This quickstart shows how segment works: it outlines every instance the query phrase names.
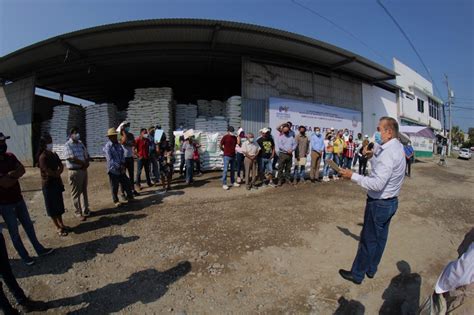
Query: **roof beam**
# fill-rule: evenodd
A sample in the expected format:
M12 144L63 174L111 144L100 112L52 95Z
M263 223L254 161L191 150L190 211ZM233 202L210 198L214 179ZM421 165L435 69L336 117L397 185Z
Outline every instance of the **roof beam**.
M221 26L220 24L216 24L214 27L214 30L213 28L210 41L211 45L211 48L213 51L217 43L217 37L218 33L221 28Z
M64 48L68 51L69 51L73 53L81 59L87 59L87 55L69 43L65 40L61 38L58 38L57 42Z
M371 80L370 83L372 84L385 81L391 80L395 78L395 76L385 76L387 77L383 77Z
M331 71L332 70L335 70L343 66L351 63L357 60L357 58L355 57L349 57L351 58L347 58L330 66Z

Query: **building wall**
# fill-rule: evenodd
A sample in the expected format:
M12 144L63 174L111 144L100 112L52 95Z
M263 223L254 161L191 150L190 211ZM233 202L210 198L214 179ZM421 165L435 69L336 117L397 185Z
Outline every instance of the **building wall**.
M394 71L399 74L396 78L396 84L409 93L403 93L399 99L400 115L401 118L406 118L417 124L431 127L437 130L441 130L441 121L429 116L429 105L428 94L424 93L423 90L433 95L433 87L431 82L430 82L415 71L395 58L394 61ZM418 111L418 99L424 100L424 113ZM402 125L404 122L402 119Z
M11 140L7 140L8 150L16 155L18 159L26 165L33 166L32 133L32 122L35 82L35 77L29 77L0 87L0 131L7 135L11 136Z
M442 125L440 121L434 118L429 116L429 100L427 95L416 89L412 93L408 94L403 92L399 100L400 104L400 118L406 118L416 124L420 125L429 126L436 130L440 130ZM418 98L424 102L424 112L418 112ZM402 119L402 125L404 122Z
M393 117L398 120L397 98L396 94L376 86L362 83L363 107L362 132L369 135L371 137L376 130L380 117L385 116Z
M362 86L360 81L348 76L337 74L323 75L309 71L304 71L283 66L251 61L244 58L242 65L242 91L243 103L242 122L247 131L257 132L263 126L268 126L268 99L271 97L278 97L336 106L346 108L362 111ZM266 121L262 121L263 117Z
M414 70L409 67L398 60L394 58L393 60L394 66L394 71L398 74L396 77L396 84L406 90L410 90L412 86L416 86L422 89L426 89L433 95L433 87L430 81L426 79Z

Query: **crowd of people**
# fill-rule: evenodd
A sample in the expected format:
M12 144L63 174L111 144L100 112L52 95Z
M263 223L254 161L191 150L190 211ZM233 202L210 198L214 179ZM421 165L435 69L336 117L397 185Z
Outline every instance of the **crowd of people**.
M339 179L340 174L329 165L332 160L340 167L339 171L350 170L359 164L358 173L361 178L367 175L367 162L373 155L374 143L369 141L368 135L357 134L355 138L347 129L335 131L332 127L322 133L320 128L316 128L310 138L306 135L306 127L300 125L295 134L291 121L277 127L278 134L274 140L271 128L261 129L257 138L253 133L247 133L241 128L236 132L231 125L219 143L223 158L222 188L226 190L244 185L249 190L264 186L278 187L286 183L295 185L307 182L306 169L309 156L310 164L309 180L313 183ZM146 184L150 187L161 185L165 192L171 189L175 162L174 148L159 125L141 130L137 138L130 132L130 124L125 121L116 129L111 127L105 136L109 139L103 148L113 203L118 207L135 200L142 189L141 173L144 169ZM53 152L52 137L45 134L41 139L38 153L36 157L41 176L45 208L59 236L66 237L72 229L65 225L62 218L65 211L63 196L65 189L61 176L66 166L68 172L67 176L75 215L83 222L91 215L88 198L88 172L90 157L77 129L72 127L64 147L65 157L65 167L57 154ZM25 169L12 152L7 152L6 136L0 132L0 211L9 232L14 247L25 264L31 266L36 262L28 253L19 234L18 223L20 223L39 257L51 254L55 250L43 246L38 239L25 202L22 195L18 179L25 174ZM180 141L181 164L178 171L188 185L192 185L194 173L201 174L199 150L200 146L192 131L185 131ZM4 264L9 261L2 235L0 242L0 249L3 279L21 306L41 308L25 297L12 275L10 267ZM414 152L409 143L404 150L406 165L405 175L410 176ZM0 291L0 302L3 309L9 310L9 304ZM380 133L375 133L375 143L381 145ZM324 166L320 174L321 160Z
M333 160L339 167L351 169L359 163L359 174L367 175L367 160L372 153L373 143L370 144L368 134L363 138L360 132L355 139L348 129L336 131L333 127L326 130L324 135L320 128L316 127L313 134L309 137L305 126L299 126L295 134L291 121L277 127L278 135L274 140L271 128L264 128L260 130L257 139L253 133L247 133L241 128L235 135L235 130L231 125L220 143L224 163L222 179L223 189L228 190L232 187L238 187L244 182L247 189L257 189L261 186L269 186L276 187L281 186L285 183L296 185L300 183L305 183L307 179L306 170L309 165L309 179L312 183L329 181L331 177L335 180L339 180L339 174L329 167L328 161ZM230 171L230 186L228 185L227 177ZM322 177L321 173L321 161L323 162ZM309 157L311 163L307 165Z

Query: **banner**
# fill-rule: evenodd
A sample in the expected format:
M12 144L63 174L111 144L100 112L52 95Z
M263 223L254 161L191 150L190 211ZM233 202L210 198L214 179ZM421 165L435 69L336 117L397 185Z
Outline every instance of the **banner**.
M279 98L269 98L269 121L274 139L277 139L278 135L277 127L283 123L291 121L293 125L292 129L297 135L299 126L305 126L307 130L307 136L310 137L316 127L320 127L322 135L325 135L326 131L332 127L336 130L348 128L350 134L356 135L361 132L362 122L362 112L338 107Z

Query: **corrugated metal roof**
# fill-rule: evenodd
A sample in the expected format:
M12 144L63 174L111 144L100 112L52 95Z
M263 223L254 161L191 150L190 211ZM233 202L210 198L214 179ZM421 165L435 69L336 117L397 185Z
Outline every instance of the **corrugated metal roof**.
M91 66L98 67L111 60L117 60L117 64L126 64L134 66L138 64L148 64L153 57L153 62L157 62L157 56L170 56L191 54L208 56L223 55L243 56L241 55L285 58L325 67L334 71L349 73L367 80L383 80L396 77L394 72L359 55L318 40L281 30L261 26L227 21L192 19L159 19L126 22L99 26L68 33L45 40L18 50L0 58L0 79L15 80L33 72L36 72L38 85L54 90L61 88L67 93L68 84L56 85L56 81L70 82L71 86L84 84L88 78L80 75ZM109 71L100 81L119 75ZM82 92L76 92L76 96L87 95ZM53 76L57 80L50 80Z

